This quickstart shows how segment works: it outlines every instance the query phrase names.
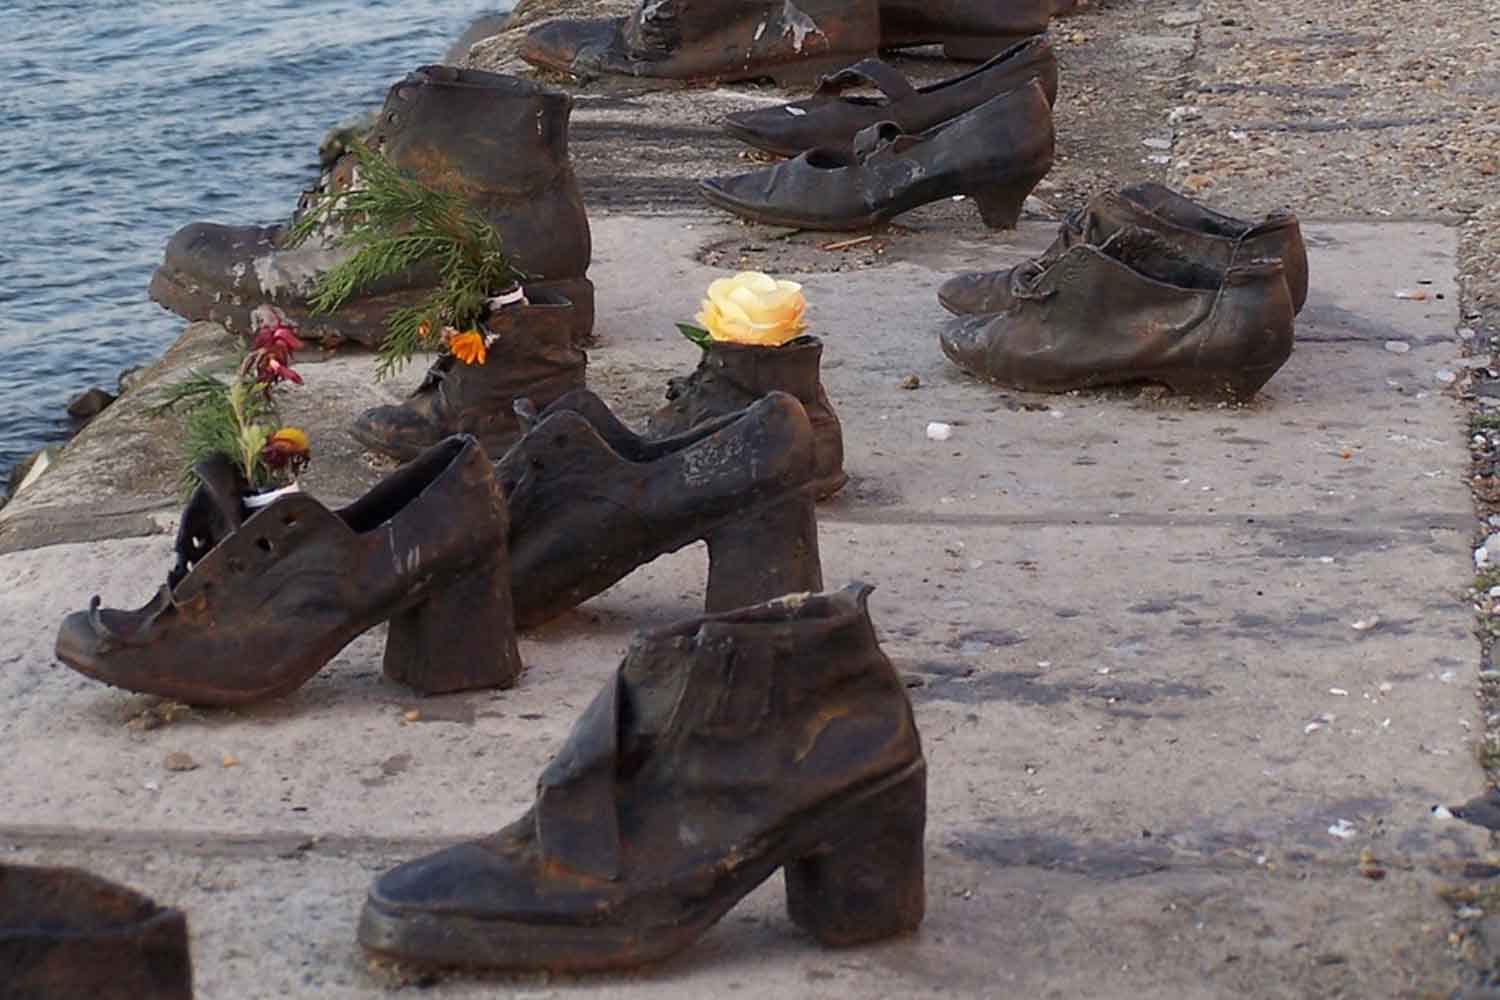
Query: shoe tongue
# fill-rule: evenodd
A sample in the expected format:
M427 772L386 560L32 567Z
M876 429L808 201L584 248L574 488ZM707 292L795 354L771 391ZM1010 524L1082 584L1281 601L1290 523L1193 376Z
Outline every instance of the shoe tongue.
M248 484L238 466L226 456L217 453L193 465L193 473L199 483L184 509L176 538L177 565L169 575L169 584L173 587L224 538L239 528L244 519L243 494L248 491Z
M1218 287L1222 282L1222 275L1198 261L1170 241L1144 228L1132 225L1123 227L1097 245L1097 249L1150 278L1182 287L1209 289Z

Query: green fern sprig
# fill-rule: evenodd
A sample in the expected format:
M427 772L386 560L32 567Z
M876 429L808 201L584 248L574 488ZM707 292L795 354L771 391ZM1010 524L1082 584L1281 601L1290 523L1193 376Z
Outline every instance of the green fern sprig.
M376 379L383 379L403 367L417 351L435 347L445 326L462 331L479 327L490 297L524 277L507 259L498 231L457 192L435 190L402 173L388 159L359 143L352 148L357 165L355 186L346 191L325 193L314 200L290 232L290 244L299 245L328 225L336 231L335 245L352 249L353 254L321 275L309 303L314 313L334 312L354 295L378 281L413 268L431 268L437 275L438 286L417 305L394 310L387 319L387 335L379 351Z

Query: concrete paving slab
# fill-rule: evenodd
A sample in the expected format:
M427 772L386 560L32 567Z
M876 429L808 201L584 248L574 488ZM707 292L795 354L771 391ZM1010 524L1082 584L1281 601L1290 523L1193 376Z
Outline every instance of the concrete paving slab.
M812 323L828 344L827 384L844 420L853 485L820 512L826 579L876 582L873 610L887 650L907 677L931 763L931 918L919 938L849 953L817 952L792 931L773 886L760 890L692 953L644 976L570 982L445 979L442 995L736 991L746 996L1218 996L1396 995L1449 985L1437 884L1487 847L1483 831L1430 816L1431 804L1465 798L1479 781L1472 750L1474 638L1462 591L1472 578L1462 423L1433 374L1453 361L1452 231L1435 225L1311 226L1314 288L1291 363L1249 407L1197 406L1135 390L1049 397L1010 392L957 375L937 351L935 285L951 271L1036 251L1051 237L1046 225L988 240L931 229L909 232L901 262L838 275L806 273ZM191 712L160 725L160 705L89 682L50 662L55 623L97 591L121 606L146 599L169 565L172 497L137 486L171 466L162 430L107 418L69 448L45 504L21 494L0 516L0 700L0 838L20 859L76 861L190 907L205 996L368 995L386 988L351 943L362 890L381 868L455 838L489 832L526 807L536 774L622 654L632 630L695 612L706 567L701 546L655 562L575 613L522 639L528 671L515 691L421 700L379 677L380 629L357 640L296 695L251 710ZM635 419L655 406L666 377L694 361L670 321L690 316L716 269L697 260L702 246L747 237L746 229L695 216L596 219L601 346L592 353L591 382ZM353 496L382 473L340 436L353 413L419 377L369 390L370 358L344 355L304 366L312 389L289 397L288 418L309 425L318 455L309 486L330 499ZM119 529L98 513L133 508L139 537L104 540ZM87 475L117 451L140 465L130 477ZM1390 875L1378 884L1357 874L1363 850L1382 858ZM947 443L925 438L929 419L964 421ZM1430 279L1427 301L1395 300L1392 288ZM84 539L65 544L37 528L43 517ZM171 752L191 754L197 770L167 771Z

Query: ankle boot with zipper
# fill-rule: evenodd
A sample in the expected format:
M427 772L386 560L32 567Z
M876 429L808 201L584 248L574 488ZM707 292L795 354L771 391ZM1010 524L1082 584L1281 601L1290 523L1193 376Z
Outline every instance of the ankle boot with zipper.
M135 612L103 608L96 596L89 610L68 615L59 629L55 653L69 668L113 686L199 705L235 706L283 695L301 686L355 637L383 621L390 623L384 658L384 675L428 695L514 684L521 670L512 610L506 503L484 451L472 437L455 435L394 472L355 503L334 512L303 492L285 495L250 514L243 505L244 479L227 460L199 464L203 484L185 510L177 541L178 563L152 601Z
M473 70L427 65L391 87L369 145L418 180L434 188L461 192L500 232L503 248L532 290L558 293L574 303L574 336L581 343L591 335L594 312L593 286L586 276L592 254L589 224L568 154L568 124L573 102L568 95L519 78ZM333 232L314 237L298 248L286 246L286 228L192 223L170 239L163 262L152 278L150 294L155 301L190 320L215 320L240 333L248 330L248 313L262 303L272 303L296 320L305 336L331 343L346 339L376 347L384 340L389 312L424 300L435 283L435 274L412 271L375 283L332 314L310 315L307 301L319 276L353 251L332 247Z
M834 495L848 480L843 467L844 449L841 426L819 377L823 341L806 335L777 348L710 341L694 373L670 379L666 395L667 403L650 417L646 434L653 439L678 435L702 423L742 409L772 391L785 391L801 401L813 428L814 491L819 500Z
M447 352L434 362L418 388L403 404L375 407L359 415L351 430L353 438L372 450L406 462L452 433L474 434L488 455L499 457L522 435L514 405L517 399L529 399L534 406L545 407L561 395L585 385L587 355L573 343L573 306L559 295L527 290L528 301L493 310L485 323L485 332L492 340L481 363L468 364Z
M1256 259L1280 259L1295 311L1299 313L1307 298L1309 280L1307 254L1297 217L1289 211L1276 211L1256 223L1215 212L1159 184L1145 182L1093 197L1083 209L1073 212L1060 224L1058 236L1041 260L1053 260L1077 244L1100 244L1128 225L1147 230L1170 242L1182 254L1211 269L1222 270ZM1008 294L1010 270L971 272L950 278L938 291L939 302L949 311L961 315L989 312L1002 307Z
M1149 231L1127 226L1098 245L1079 244L1060 254L1012 269L1004 294L994 293L995 311L951 319L941 334L942 349L955 364L977 377L1022 390L1052 392L1138 382L1157 382L1187 394L1243 400L1252 397L1287 360L1294 344L1294 310L1280 260L1251 260L1221 271L1208 268Z
M929 202L962 194L973 198L987 227L1014 228L1027 196L1052 166L1054 139L1052 112L1041 83L1036 78L924 133L906 134L892 121L865 128L855 137L852 148L820 148L750 174L701 181L700 192L710 203L753 221L779 226L832 231L866 229Z
M0 863L0 995L9 1000L192 1000L192 971L187 920L181 911L162 907L144 896L81 870Z
M700 539L707 541L710 564L704 605L711 613L795 590L821 589L821 574L812 488L813 431L803 407L789 394L774 392L741 411L705 423L675 437L646 443L627 432L598 398L583 390L566 395L540 414L496 467L510 510L510 555L517 622L523 627L539 625L605 590L641 565Z
M825 946L852 946L914 931L924 916L925 760L902 680L880 648L866 608L869 588L856 584L839 593L795 595L638 634L618 670L578 720L562 749L541 774L533 808L498 833L404 864L374 881L359 922L358 939L369 950L409 962L565 972L632 967L666 958L688 947L747 894L782 868L789 918Z
M895 48L926 44L942 44L946 57L957 60L985 61L1024 37L1046 31L1054 0L880 0L881 48Z
M875 52L881 39L877 0L643 0L629 18L553 20L532 30L518 52L523 59L538 67L583 78L611 76L704 83L725 82L771 77L784 85L815 80Z

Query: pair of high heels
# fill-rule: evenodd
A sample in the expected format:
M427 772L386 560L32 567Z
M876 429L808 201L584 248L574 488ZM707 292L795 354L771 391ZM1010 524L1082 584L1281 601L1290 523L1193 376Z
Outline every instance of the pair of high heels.
M772 393L746 409L652 443L630 433L591 392L577 389L528 419L527 432L494 468L475 438L457 434L422 453L348 507L333 511L306 494L292 492L249 514L243 504L244 484L226 463L199 467L200 486L185 510L177 541L178 563L150 603L132 612L92 606L63 620L55 647L58 658L80 673L119 687L202 705L239 705L288 693L303 684L355 637L384 620L390 623L383 664L386 676L427 694L513 685L522 669L514 629L541 624L609 587L638 566L702 538L710 545L706 609L720 611L795 591L819 590L821 581L812 493L813 431L803 406L786 393Z

